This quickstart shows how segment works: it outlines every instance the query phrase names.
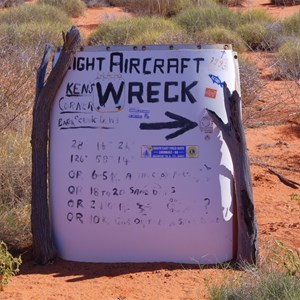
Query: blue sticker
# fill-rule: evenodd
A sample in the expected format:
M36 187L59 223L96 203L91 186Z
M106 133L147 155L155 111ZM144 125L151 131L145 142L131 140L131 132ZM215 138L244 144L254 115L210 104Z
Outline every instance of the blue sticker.
M142 157L145 158L194 158L198 157L198 146L182 146L175 145L171 146L165 145L145 145L143 146L142 147Z
M214 74L209 74L209 76L211 79L213 83L215 83L221 87L223 87L223 83L218 76L212 75Z
M131 108L129 109L129 113L128 117L130 118L139 119L149 119L150 117L150 110L139 109L135 108Z

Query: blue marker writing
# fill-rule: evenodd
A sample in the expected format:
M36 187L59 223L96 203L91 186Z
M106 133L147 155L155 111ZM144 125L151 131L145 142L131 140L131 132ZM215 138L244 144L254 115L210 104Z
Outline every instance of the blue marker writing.
M210 74L209 75L209 76L213 82L213 83L217 83L216 84L221 86L219 87L223 87L223 83L218 76L217 76Z

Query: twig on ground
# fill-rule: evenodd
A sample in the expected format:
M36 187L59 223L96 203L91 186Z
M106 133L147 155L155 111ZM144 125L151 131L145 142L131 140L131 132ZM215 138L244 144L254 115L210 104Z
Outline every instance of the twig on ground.
M252 165L259 166L259 167L268 169L270 168L274 169L274 168L296 173L300 173L300 170L297 168L290 167L286 167L275 165L270 164L262 162L261 161L258 157L251 157L250 160L250 165Z
M300 185L300 184L287 178L275 171L270 168L268 168L268 171L272 174L276 175L279 179L280 181L286 185L295 189L298 189Z

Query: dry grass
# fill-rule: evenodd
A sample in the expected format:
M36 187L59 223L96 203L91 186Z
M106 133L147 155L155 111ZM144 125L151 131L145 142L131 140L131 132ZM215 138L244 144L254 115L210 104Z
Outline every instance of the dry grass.
M300 253L288 248L278 241L274 241L269 244L270 249L263 249L267 251L264 257L261 258L257 266L249 265L242 266L242 272L237 274L232 278L228 279L228 277L219 285L208 285L208 290L210 295L210 299L215 300L254 300L252 299L263 300L275 299L282 300L299 300L300 290L300 283L299 279L300 273Z
M123 7L133 13L140 15L154 15L167 16L171 16L186 8L190 6L196 5L200 1L194 0L108 0L111 5Z
M31 184L31 150L28 132L15 132L10 130L1 133L0 155L0 233L1 239L6 241L8 244L18 248L23 248L31 245L30 220Z
M24 3L24 0L0 0L0 8L6 8L20 5Z

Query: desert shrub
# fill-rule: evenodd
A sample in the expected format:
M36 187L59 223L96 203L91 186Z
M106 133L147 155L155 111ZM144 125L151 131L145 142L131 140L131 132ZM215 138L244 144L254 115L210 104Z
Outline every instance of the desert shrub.
M269 22L273 22L274 20L272 16L264 10L260 9L250 9L252 10L247 10L241 13L241 21L243 24L248 23Z
M222 282L221 285L211 285L207 287L210 294L210 299L215 300L251 300L255 299L264 300L274 299L287 300L298 300L300 293L300 281L298 275L300 264L300 255L299 251L294 251L286 247L281 243L278 245L274 244L272 251L264 261L259 262L258 266L246 265L242 269L243 271L234 278Z
M0 173L1 183L0 200L3 204L7 204L13 206L25 200L29 203L31 195L31 189L30 154L30 140L23 137L21 133L15 133L12 131L4 131L1 135L1 141L2 141L0 150L1 155L0 162L1 160Z
M101 7L110 6L110 4L108 0L84 0L85 5L90 8L91 7L99 7L99 6Z
M35 91L35 72L41 58L45 42L57 45L62 43L61 31L69 29L71 25L68 17L59 9L52 6L42 5L24 5L0 12L0 62L1 66L0 79L0 132L1 136L0 151L0 236L7 244L17 248L29 247L31 243L30 216L31 188L31 149L30 145L31 113Z
M247 23L249 24L244 24L238 27L237 30L238 34L242 37L249 48L253 50L262 49L264 49L265 45L264 45L266 33L266 29L262 24L258 23Z
M198 39L196 34L196 40L201 43L212 44L232 44L234 50L239 52L243 52L247 49L246 48L245 44L242 38L236 33L231 31L231 30L221 27L212 27L214 28L209 28L200 33Z
M277 42L278 33L272 27L272 23L264 24L259 22L255 23L250 23L244 24L238 27L236 31L241 37L245 42L247 46L250 50L272 50L276 48Z
M3 44L7 44L16 46L19 45L35 48L42 45L42 49L44 45L46 43L57 45L61 44L61 32L70 29L71 23L67 16L57 8L47 5L27 5L21 7L13 8L4 12L0 13L0 25Z
M259 73L257 67L247 58L241 55L239 57L239 64L240 80L241 90L242 104L244 111L245 116L248 113L245 111L247 107L253 104L254 102L258 97L261 86L259 78Z
M186 34L186 32L178 28L174 28L176 29L161 31L156 29L142 33L135 37L130 38L129 41L130 44L176 44L193 43L191 37Z
M0 133L7 128L11 128L16 131L23 130L27 125L30 119L27 114L32 106L32 100L34 99L35 71L36 61L39 56L39 48L33 47L28 49L22 45L13 44L6 36L2 35L0 41L0 62L1 66L0 79L1 84L0 87ZM3 28L1 25L0 27L1 33ZM23 114L24 118L20 119Z
M20 5L24 3L24 0L0 0L0 8L6 8Z
M131 4L132 6L132 2L135 0L110 0L108 1L110 5L114 6L118 6L122 7L126 9L128 9Z
M218 0L219 3L229 7L241 6L247 1L245 0Z
M69 23L67 16L56 8L49 6L35 5L25 6L10 9L0 14L0 28L1 32L0 43L0 62L1 66L0 79L0 131L1 135L0 152L0 237L7 243L17 248L27 247L31 244L30 221L31 181L31 168L30 164L31 152L30 142L31 112L35 91L35 69L40 61L45 42L57 44L61 31Z
M144 33L139 34L135 37L133 37L129 38L128 43L131 44L157 44L157 42L162 36L163 34L164 33L158 30L152 30Z
M286 37L283 33L282 35L282 26L280 22L271 22L269 23L265 23L265 27L267 31L266 34L267 49L268 48L272 51L277 51L280 46L287 40L287 35Z
M78 17L84 14L85 7L84 3L80 0L38 0L38 4L46 5L50 5L58 8L63 11L69 16L74 17Z
M63 24L70 24L69 20L63 12L59 9L52 6L46 5L23 5L25 6L16 7L0 13L0 24L18 25L23 23L27 23L34 22L42 24L48 22L58 23Z
M189 6L196 4L199 0L110 0L109 3L114 6L120 6L136 14L145 15L153 15L170 16L176 14L183 9Z
M0 44L0 60L1 66L0 79L1 83L0 90L0 132L1 136L0 151L0 234L1 238L10 245L16 248L28 247L31 243L30 222L31 180L31 168L30 164L31 152L30 142L31 112L34 97L35 77L35 70L36 62L39 57L39 48L32 47L27 48L23 45L9 44L6 39L3 40L2 34Z
M30 221L31 184L31 157L30 136L25 132L17 132L14 130L7 130L1 133L0 158L0 235L3 240L17 248L22 248L31 244Z
M255 299L264 300L274 299L287 300L298 300L300 292L300 282L297 278L289 276L287 274L275 270L265 271L263 273L259 270L254 271L246 270L246 274L240 279L240 285L237 285L233 282L223 284L217 287L211 287L209 290L211 300L251 300Z
M218 26L230 29L234 29L237 25L239 21L238 15L227 8L216 4L212 4L212 6L208 6L191 8L185 10L178 14L174 19L177 23L185 29L188 33L192 34L196 32L200 32L204 31L207 27L218 27Z
M260 9L254 9L245 11L241 15L241 26L237 27L237 32L243 37L245 41L248 45L251 50L269 50L273 51L277 50L283 41L282 30L282 26L280 22L276 22L272 16L265 11Z
M277 58L277 70L279 76L285 78L295 80L299 80L300 78L300 38L296 38L298 39L291 39L287 41L278 49Z
M13 257L13 255L9 252L6 244L2 241L1 240L0 247L0 291L3 291L4 286L6 286L11 278L11 277L15 275L19 272L19 268L22 262L21 257Z
M181 29L174 29L176 30L168 31L168 30L163 32L156 41L155 43L160 44L189 44L196 43L194 39L183 30Z
M62 41L62 37L61 32L64 31L66 32L70 27L70 23L65 24L59 23L46 22L42 23L31 22L27 23L23 23L18 25L9 25L5 24L0 26L1 31L3 36L5 40L10 42L13 45L22 45L26 47L30 47L34 46L37 50L39 47L41 51L43 47L46 43L56 46L61 45Z
M125 44L131 44L134 39L138 37L138 35L144 35L144 39L147 33L155 31L161 31L161 32L178 28L178 26L169 20L161 18L153 17L136 17L138 18L126 19L114 20L103 24L99 26L97 30L91 34L90 39L91 44L105 44L103 45L118 44L120 45Z
M300 251L289 248L282 242L278 240L275 240L275 246L272 255L272 262L273 262L283 268L287 275L291 276L295 276L296 278L300 279ZM298 195L294 194L295 198L300 206L300 199Z
M297 13L293 15L284 19L281 24L282 24L282 30L283 34L288 35L300 36L300 13Z
M177 1L173 1L173 3L170 3L166 10L164 14L165 15L168 17L170 17L176 15L180 12L188 7L190 7L195 4L195 1L189 0L175 0Z

